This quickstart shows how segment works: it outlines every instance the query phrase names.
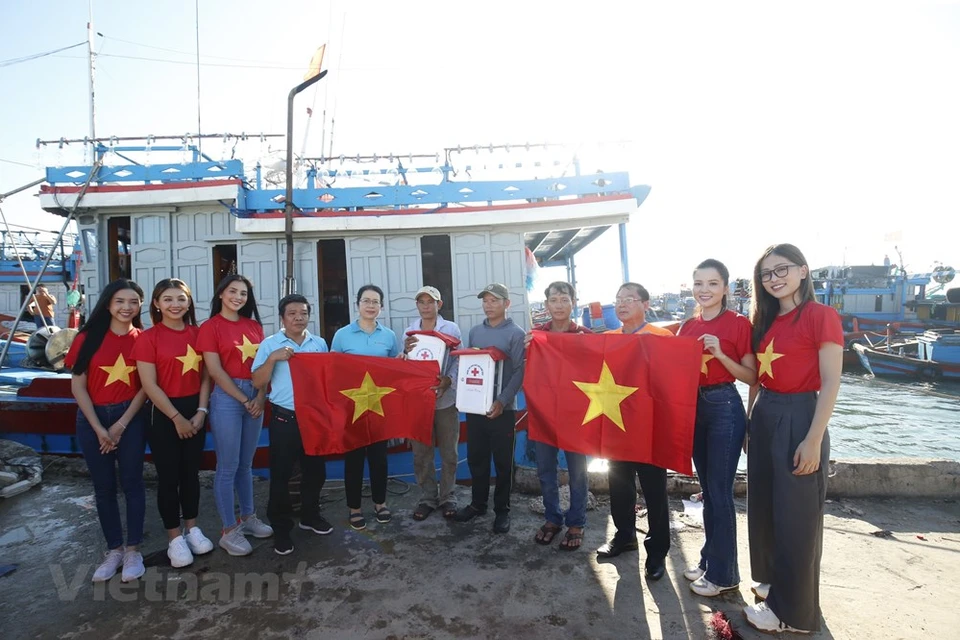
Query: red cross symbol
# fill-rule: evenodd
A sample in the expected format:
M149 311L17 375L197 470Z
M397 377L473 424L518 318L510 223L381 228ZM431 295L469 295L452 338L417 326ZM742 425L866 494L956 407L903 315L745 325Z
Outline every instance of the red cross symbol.
M419 357L423 360L427 360L431 358L431 354L429 352L424 350L425 351L422 351Z
M470 371L470 374L475 376L480 375L481 371L478 367L474 366Z

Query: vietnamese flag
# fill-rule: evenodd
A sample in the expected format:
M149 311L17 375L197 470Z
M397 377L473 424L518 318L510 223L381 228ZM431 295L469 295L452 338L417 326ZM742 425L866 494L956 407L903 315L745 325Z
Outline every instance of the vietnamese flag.
M694 339L653 335L594 334L580 335L534 331L528 350L524 382L530 438L567 450L607 459L649 463L690 475L693 471L691 458L702 350L702 343Z
M297 353L289 360L294 391L297 418L305 452L309 455L341 454L376 442L397 438L410 438L429 444L432 440L436 393L430 388L438 384L439 367L435 361L421 362L390 358L333 353Z

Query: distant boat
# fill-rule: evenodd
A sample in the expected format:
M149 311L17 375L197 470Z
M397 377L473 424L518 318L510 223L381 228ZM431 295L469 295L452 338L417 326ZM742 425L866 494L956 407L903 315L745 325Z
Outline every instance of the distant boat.
M960 381L960 331L945 332L927 331L916 338L884 347L873 347L861 344L854 344L853 349L868 372L879 377L900 377L928 381L949 380Z

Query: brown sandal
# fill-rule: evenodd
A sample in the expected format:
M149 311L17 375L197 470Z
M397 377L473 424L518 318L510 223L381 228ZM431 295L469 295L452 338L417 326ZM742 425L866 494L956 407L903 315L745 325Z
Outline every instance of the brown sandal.
M579 549L582 544L584 534L582 529L578 532L573 532L569 529L568 529L559 545L559 549L566 551L573 551Z
M452 502L447 502L441 505L442 514L445 519L449 519L454 517L457 512L457 505Z
M435 509L429 505L423 504L419 504L413 514L413 519L417 521L422 521L426 519Z
M535 537L535 543L542 545L547 545L551 544L553 540L562 529L563 528L552 523L549 522L540 527Z

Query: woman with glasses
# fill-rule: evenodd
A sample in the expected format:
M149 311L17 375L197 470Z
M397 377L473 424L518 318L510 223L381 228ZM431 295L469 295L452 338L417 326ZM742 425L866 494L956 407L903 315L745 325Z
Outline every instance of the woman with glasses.
M145 417L142 409L145 399L132 354L136 342L142 331L140 312L143 295L141 288L133 281L121 279L108 284L101 292L96 306L72 343L64 364L72 370L71 388L78 405L76 425L78 441L93 482L97 512L108 550L101 565L94 571L93 582L109 581L122 566L121 581L129 582L143 576L145 569L139 548L143 538L145 510L145 490L143 476L145 441ZM117 471L125 497L127 537L125 548L117 491Z
M698 305L694 316L683 324L677 335L697 338L703 345L703 350L693 448L693 456L703 495L704 542L698 564L684 571L692 591L702 596L712 597L724 592L737 590L740 582L737 557L736 514L733 491L735 476L746 431L746 416L742 399L734 384L737 379L751 386L756 383L756 364L751 345L751 325L747 318L727 308L729 289L729 271L721 261L709 259L700 263L693 273L693 293Z
M210 318L200 326L198 342L206 368L215 385L210 398L210 420L217 460L214 482L214 497L223 525L219 546L232 556L243 556L252 553L252 547L244 536L251 535L257 538L271 537L273 530L256 516L254 508L252 464L261 432L266 389L257 390L252 383L252 365L264 335L252 284L245 276L235 274L223 278L216 289L211 305ZM235 508L238 500L240 508L239 520Z
M198 345L199 330L191 290L183 280L168 277L157 283L151 296L150 314L153 325L138 338L133 353L142 386L152 404L147 430L147 436L158 477L157 498L158 508L168 536L168 556L173 567L178 568L193 564L194 556L212 552L213 544L196 525L200 495L199 472L205 439L204 424L208 410L210 383Z
M335 332L330 351L359 355L386 357L395 357L403 351L397 334L377 321L383 307L383 291L376 285L368 284L360 287L357 296L358 319ZM375 516L378 523L388 523L391 519L391 511L386 507L387 463L387 441L381 441L346 453L345 460L344 480L350 526L356 530L366 529L366 522L361 509L364 460L369 464L370 484Z
M748 622L760 631L809 633L820 628L819 569L822 551L823 516L829 455L829 436L826 429L839 391L842 364L843 332L839 316L833 308L815 302L809 268L801 251L791 244L780 244L769 247L755 264L751 318L753 327L752 344L758 363L758 384L750 388L748 441L748 525L752 575L756 582L753 591L764 602L744 608Z

